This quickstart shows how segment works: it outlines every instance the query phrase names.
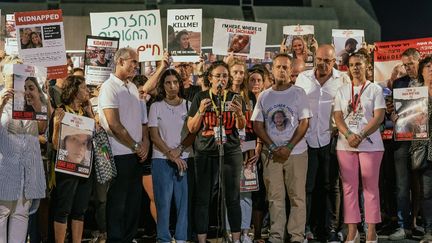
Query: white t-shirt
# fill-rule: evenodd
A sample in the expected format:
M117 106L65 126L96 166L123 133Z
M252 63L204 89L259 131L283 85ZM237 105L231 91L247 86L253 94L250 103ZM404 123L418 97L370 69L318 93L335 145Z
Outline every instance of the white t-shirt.
M109 139L112 149L114 155L122 155L134 153L131 148L124 145L114 136L110 130L103 110L109 108L114 108L118 109L121 124L125 127L131 137L137 142L142 141L142 125L147 123L147 112L145 102L139 99L139 93L136 86L131 82L125 83L112 74L111 74L108 80L104 82L101 88L99 98L98 107L101 126L109 133Z
M168 104L164 101L155 102L150 106L149 120L148 127L157 127L159 131L160 136L167 146L171 148L175 148L180 145L181 141L181 132L185 121L187 117L188 109L186 106L187 103L185 99L181 104L177 106L173 106ZM153 145L153 151L152 158L167 159L167 157L156 147L158 146ZM185 159L193 156L192 150L192 146L189 146L182 154L181 158ZM190 102L188 105L190 106Z
M334 111L342 111L345 123L350 130L358 135L373 117L374 110L386 108L383 92L382 88L378 85L367 81L360 97L360 101L356 109L356 113L355 115L351 108L352 84L348 84L341 87L336 94L335 101ZM339 134L336 150L353 151L384 151L384 148L382 138L378 128L373 134L369 135L369 139L364 139L357 148L350 147L347 140L343 134ZM358 95L362 87L360 86L354 86L354 96Z
M277 146L285 145L290 141L299 124L299 120L312 117L307 96L304 90L297 86L292 86L284 91L276 91L270 88L262 92L259 97L251 118L252 121L256 121L265 122L266 133ZM291 154L301 154L307 150L307 146L304 136L294 148Z

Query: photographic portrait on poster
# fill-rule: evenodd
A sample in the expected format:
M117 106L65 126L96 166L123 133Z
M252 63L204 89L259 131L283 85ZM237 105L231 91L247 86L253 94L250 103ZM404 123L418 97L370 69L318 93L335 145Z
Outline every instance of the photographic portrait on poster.
M231 54L231 52L236 54L240 53L245 54L250 54L251 38L249 35L245 34L239 34L229 33L228 43L227 48L227 52Z
M316 50L314 46L315 42L314 35L314 25L290 25L283 27L283 32L284 42L288 53L294 58L301 58L305 62L306 70L312 69L314 65L314 58Z
M93 119L69 113L66 113L61 123L58 148L57 155L57 159L55 167L55 171L88 178L91 172L91 162L93 158L92 142L92 138L95 124Z
M335 48L336 56L336 63L338 66L339 70L344 71L348 71L348 63L349 55L360 49L362 44L364 41L364 30L350 30L336 29L332 29L332 42Z
M20 31L20 39L21 49L41 48L43 45L41 35L41 27L33 27L29 28L22 28L18 31Z
M263 23L240 21L215 18L215 23L214 27L213 40L212 53L225 56L232 52L237 56L244 56L250 58L264 59L266 42L267 28L267 24Z
M202 13L202 9L169 9L167 12L167 47L174 62L199 62L199 54L201 50Z
M42 86L46 78L46 68L30 66L21 64L13 64L13 86L14 90L12 118L20 120L47 120L47 98L42 90Z
M394 125L395 141L426 140L429 138L428 129L428 87L411 87L409 88L399 88L393 90L393 100L396 113L398 117Z
M114 57L115 53L118 49L119 43L119 38L113 38L93 36L87 36L86 41L85 57L84 61L85 65L85 71L86 83L90 85L98 85L102 83L107 80L110 74L113 73L115 65L114 61Z
M18 49L19 55L25 64L47 67L47 74L49 79L62 78L67 75L67 66L63 23L62 10L42 10L44 11L20 12L16 12L14 16L17 36L18 44Z
M90 13L91 29L92 36L110 37L119 38L119 48L126 47L131 47L137 51L139 62L150 61L158 61L162 59L163 55L163 46L161 26L160 10L144 10L136 11L112 12Z

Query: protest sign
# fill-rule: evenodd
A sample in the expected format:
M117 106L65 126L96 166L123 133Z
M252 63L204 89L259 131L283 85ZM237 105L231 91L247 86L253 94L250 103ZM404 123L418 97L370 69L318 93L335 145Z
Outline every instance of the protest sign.
M215 18L214 32L213 37L213 53L219 55L227 55L232 52L234 55L245 56L252 58L264 59L265 52L267 24L263 23L249 22Z
M57 155L57 160L55 166L55 171L87 178L90 176L93 158L92 139L95 123L93 119L66 112L64 117L61 123L59 139Z
M377 83L382 83L384 87L389 83L407 74L402 64L401 60L403 52L409 48L413 48L417 49L420 53L423 58L426 55L432 54L432 38L418 38L420 39L401 40L397 41L383 42L375 42L374 59L374 81Z
M49 79L60 78L67 76L67 70L63 22L62 11L60 10L47 10L43 11L23 12L15 12L15 22L18 45L19 55L25 64L47 67L47 74Z
M114 12L96 13L90 13L91 26L92 36L111 37L119 38L119 47L130 47L136 50L139 58L139 62L161 60L163 56L163 48L161 27L160 12L159 10L145 10L141 11Z
M395 139L396 141L419 140L427 140L429 136L428 131L428 87L413 87L409 88L399 88L393 90L393 100L396 114L399 116L394 126Z
M46 80L47 72L46 68L42 67L38 67L21 64L13 64L13 86L14 90L12 118L22 120L47 120L47 100L41 88Z
M113 72L115 67L114 58L115 53L118 49L119 43L119 39L115 38L92 36L87 36L86 40L85 59L85 73L86 83L90 85L97 85L101 84L108 79L109 75Z
M340 71L348 71L348 59L350 54L356 51L361 48L362 43L364 42L364 30L352 30L332 29L332 42L335 48L336 54L336 62Z
M313 46L314 42L314 25L291 25L289 26L284 26L283 29L284 42L288 51L294 58L298 58L298 56L302 56L305 63L306 69L312 69L314 64L314 60L315 50Z
M5 50L6 54L11 55L18 55L18 43L17 39L15 23L15 19L13 14L7 14L6 17L6 23L5 25L6 29L5 46Z
M200 59L199 54L201 51L201 42L202 20L202 9L173 9L167 11L167 47L172 57L174 62L199 62Z

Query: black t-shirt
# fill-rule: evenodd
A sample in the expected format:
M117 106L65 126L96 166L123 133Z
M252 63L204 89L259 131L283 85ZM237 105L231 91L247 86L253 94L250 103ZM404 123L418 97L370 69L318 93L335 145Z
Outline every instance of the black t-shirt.
M217 125L218 118L212 104L206 110L200 129L197 134L194 144L195 152L202 153L218 156L218 147L215 142L214 133L214 129ZM229 154L241 152L239 135L235 123L234 112L228 111L223 111L223 121L227 140L224 146L224 153ZM199 106L203 99L210 98L209 91L202 91L197 93L191 104L188 115L192 118L198 112ZM226 103L232 100L235 93L228 91L226 97ZM217 104L217 96L212 96L214 104ZM243 114L246 109L243 101Z
M194 85L190 85L190 87L189 88L185 88L184 91L184 96L185 96L184 98L189 101L192 102L196 94L200 92L201 91L201 87L199 86Z

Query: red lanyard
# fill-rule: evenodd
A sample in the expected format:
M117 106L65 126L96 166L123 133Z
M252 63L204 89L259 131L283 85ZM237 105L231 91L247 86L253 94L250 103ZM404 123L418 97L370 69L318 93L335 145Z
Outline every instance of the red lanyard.
M365 87L367 80L362 86L358 95L355 101L354 98L354 84L352 83L351 101L353 112L356 113L356 111L357 107L360 102L360 98L362 94Z

